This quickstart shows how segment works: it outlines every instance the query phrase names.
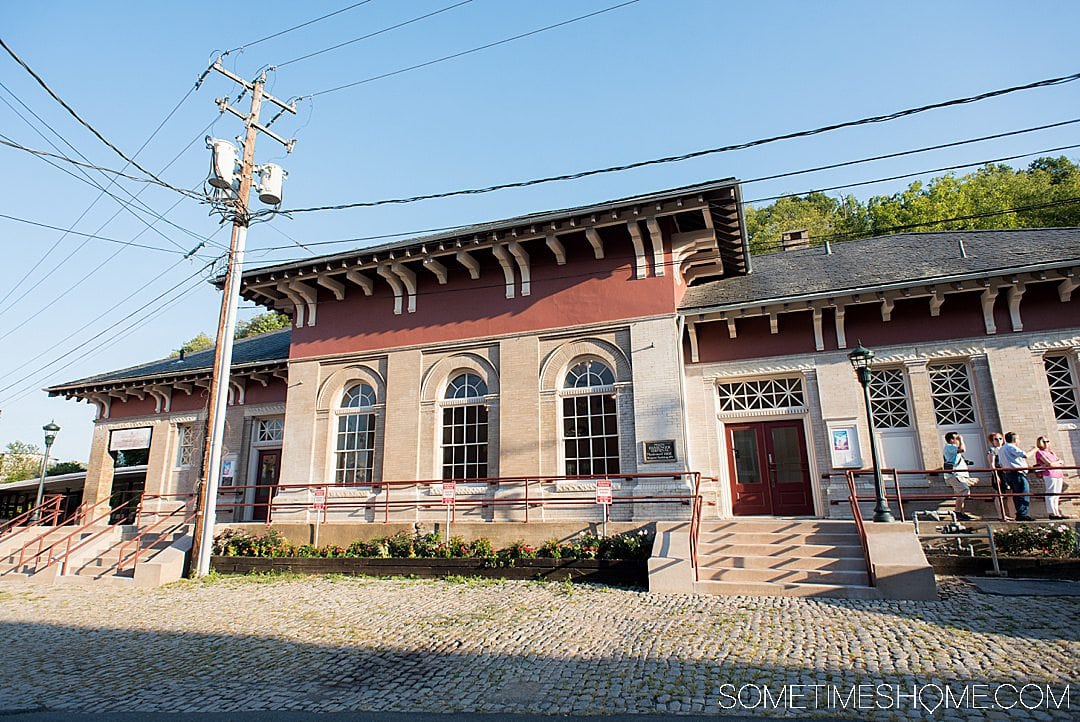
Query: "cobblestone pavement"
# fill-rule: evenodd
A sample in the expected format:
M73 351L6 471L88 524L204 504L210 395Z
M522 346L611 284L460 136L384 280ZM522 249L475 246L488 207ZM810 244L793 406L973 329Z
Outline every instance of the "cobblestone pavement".
M1076 719L1080 700L1080 599L1060 597L1004 597L980 594L958 580L947 584L938 603L664 596L611 588L523 582L440 582L351 578L234 578L181 583L150 591L100 586L41 587L22 581L0 581L0 714L33 709L112 711L347 710L572 714L663 713L815 714L878 719ZM1012 709L995 708L994 692L999 684L1032 684ZM1006 707L1018 701L1014 688L1000 688L996 701ZM853 685L897 685L862 688L863 698L849 696ZM952 703L940 704L944 684L950 686ZM918 695L896 701L895 688L911 695L914 684ZM1060 700L1069 684L1069 708Z

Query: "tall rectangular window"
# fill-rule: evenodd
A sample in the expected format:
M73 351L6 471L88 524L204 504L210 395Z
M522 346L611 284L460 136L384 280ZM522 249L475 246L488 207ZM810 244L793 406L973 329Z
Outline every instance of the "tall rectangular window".
M485 404L468 404L447 407L443 409L443 422L442 427L443 439L442 448L443 456L442 479L482 479L488 476L488 410Z
M932 398L938 426L953 426L977 423L971 380L967 364L963 363L950 363L927 367Z
M563 397L564 442L566 475L614 474L619 472L619 437L616 401L613 393Z
M1064 355L1049 355L1044 358L1044 366L1056 420L1061 421L1071 421L1080 419L1080 393L1070 358Z
M871 373L869 388L872 415L875 429L905 429L911 426L906 379L903 369L874 369Z
M185 424L177 426L178 438L177 456L175 465L181 468L193 466L195 457L195 436L193 424Z

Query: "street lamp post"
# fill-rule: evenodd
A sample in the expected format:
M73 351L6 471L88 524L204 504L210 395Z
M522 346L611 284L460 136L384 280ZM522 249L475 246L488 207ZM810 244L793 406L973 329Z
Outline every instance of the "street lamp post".
M51 448L61 427L55 424L55 420L42 427L45 434L45 451L43 457L38 487L35 504L35 509L32 520L35 524L40 518L40 508L43 498L45 477Z
M849 355L849 359L863 388L864 402L868 424L876 500L873 522L893 522L894 518L889 508L884 489L884 484L878 450L872 414L869 387L874 356L874 352L862 346L860 340L858 346Z

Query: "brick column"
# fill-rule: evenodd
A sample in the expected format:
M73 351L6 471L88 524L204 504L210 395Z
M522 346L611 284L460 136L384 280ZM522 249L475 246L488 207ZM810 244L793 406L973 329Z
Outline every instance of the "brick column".
M944 442L936 420L926 360L922 359L905 363L911 396L913 420L915 425L923 469L939 469L942 463L941 450Z
M383 442L383 479L390 481L419 479L418 468L429 468L429 460L418 460L420 408L420 392L422 365L422 353L418 350L391 352L387 357L387 389L385 431Z
M95 425L83 495L84 504L93 505L111 497L114 471L114 460L108 450L110 435L110 428L100 423Z
M320 378L318 362L294 362L289 365L289 388L286 400L286 421L283 438L280 484L305 484L317 480L324 464L321 460L325 450L318 450L315 442L316 420L316 402Z
M631 338L633 385L633 405L637 470L644 473L686 470L682 422L683 416L679 361L677 350L677 324L673 317L633 323L631 327ZM642 445L644 440L674 440L678 461L644 464Z

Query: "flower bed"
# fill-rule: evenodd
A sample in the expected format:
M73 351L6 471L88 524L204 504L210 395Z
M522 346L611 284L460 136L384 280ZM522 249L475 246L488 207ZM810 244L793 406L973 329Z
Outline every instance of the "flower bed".
M273 529L258 537L228 528L215 538L213 564L216 572L241 573L283 571L314 574L331 573L418 577L479 576L518 579L565 579L636 585L643 585L647 578L647 560L651 552L653 535L645 532L635 532L606 537L585 533L572 540L562 542L552 539L537 548L518 541L504 549L494 550L490 541L482 538L470 541L455 536L446 541L435 532L409 534L404 532L370 540L358 540L345 547L334 545L293 545Z
M1024 556L1066 558L1078 556L1078 536L1076 530L1071 526L1064 524L1037 525L1031 524L994 531L994 538L996 546L1000 554L1014 556Z

